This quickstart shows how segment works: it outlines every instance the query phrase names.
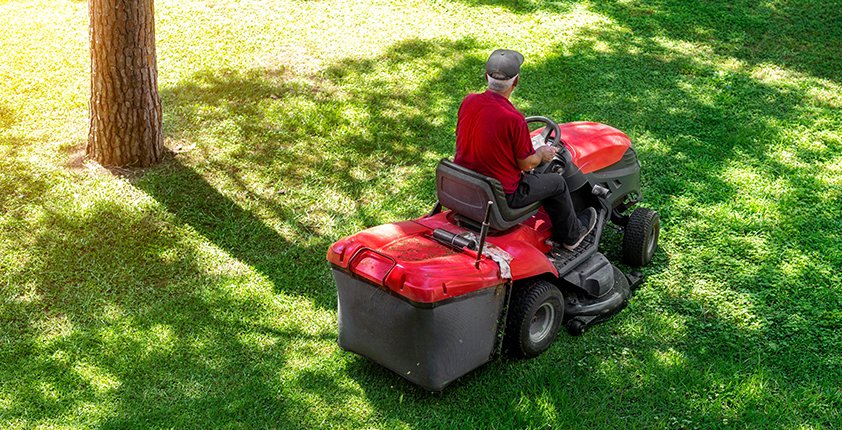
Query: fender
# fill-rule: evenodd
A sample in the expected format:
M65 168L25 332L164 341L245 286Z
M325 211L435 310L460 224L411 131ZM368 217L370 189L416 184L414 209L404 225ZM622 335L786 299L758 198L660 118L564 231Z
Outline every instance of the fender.
M549 273L553 275L554 278L558 278L558 271L550 261L545 254L531 244L526 242L517 240L508 242L503 246L497 245L506 250L512 256L512 260L510 264L512 275L512 281L529 278Z

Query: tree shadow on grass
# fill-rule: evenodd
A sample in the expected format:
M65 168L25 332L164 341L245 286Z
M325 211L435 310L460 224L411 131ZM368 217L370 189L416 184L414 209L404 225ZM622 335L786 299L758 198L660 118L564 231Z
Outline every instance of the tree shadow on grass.
M453 111L440 112L439 100L458 92L443 88L409 88L391 78L388 72L407 63L432 63L437 58L451 59L472 45L470 41L453 44L410 41L398 45L378 59L343 60L317 76L295 76L283 70L201 71L184 83L160 91L165 104L166 133L175 151L191 147L160 168L152 170L134 183L180 219L231 255L265 275L279 291L305 296L322 308L335 309L335 294L323 269L327 246L339 237L373 225L418 216L431 208L434 192L431 162L452 151L452 128L435 125L442 117L451 118ZM457 61L446 76L459 75L476 65ZM449 85L460 85L462 79L444 80ZM442 109L452 109L452 101Z
M197 148L179 157L247 199L268 217L296 223L289 227L303 237L322 236L338 237L342 233L426 212L433 200L432 179L430 161L452 153L453 96L464 91L465 79L435 80L444 84L414 88L412 80L404 81L389 74L415 62L429 68L455 68L448 79L472 68L459 60L472 45L470 41L456 43L408 41L395 46L382 56L374 59L349 59L333 65L317 75L297 76L283 70L203 71L181 84L161 90L167 106L167 132L176 147L188 146ZM439 57L453 64L435 64ZM443 117L451 124L441 125Z
M678 40L688 41L711 45L717 54L736 57L753 65L771 63L842 84L842 5L839 1L817 2L802 0L769 3L748 1L712 1L700 3L690 3L674 0L646 4L640 3L612 1L594 3L593 8L595 12L603 13L642 36L649 37L663 36Z
M432 58L455 58L464 46L412 42L396 47L381 62L349 61L332 67L325 77L289 83L274 71L199 73L193 81L161 91L167 104L167 134L174 149L194 148L124 182L92 180L79 205L33 201L41 220L28 232L27 263L3 276L14 287L2 308L4 332L3 364L3 416L24 417L26 423L74 422L104 427L161 426L190 427L246 426L315 427L326 418L337 425L360 427L367 417L331 412L362 394L353 384L320 371L321 360L341 360L335 344L335 293L324 258L327 245L339 235L369 224L425 212L432 203L406 204L405 198L433 184L424 162L450 151L452 130L435 125L445 89L392 91L403 87L385 78L389 70L379 69L383 93L371 94L357 87L333 88L350 79L367 79L369 67L397 67L404 61L428 62ZM48 188L55 202L74 201L74 186L59 187L38 179L28 168L34 189ZM24 183L19 161L14 162L17 172L4 184L13 188ZM327 195L350 203L350 208L321 201ZM288 104L298 104L294 118L286 118ZM310 159L303 148L311 148L317 157ZM358 113L364 121L346 119ZM128 196L117 202L114 195Z
M577 3L572 0L563 0L559 1L545 0L458 0L468 5L477 7L482 6L500 7L518 14L527 14L534 13L538 11L549 11L555 13L563 13L568 11Z
M654 2L636 2L609 0L588 3L588 8L613 19L618 25L627 27L634 35L651 38L664 37L679 41L687 41L711 46L716 54L735 57L752 65L770 63L842 84L842 11L842 5L839 1L815 2L804 0L778 2L732 1L717 0L701 2L687 2L679 0L665 0ZM542 1L458 0L472 6L488 5L505 8L515 13L532 13L538 11L562 14L570 9L571 1Z
M308 359L336 344L332 326L323 330L320 324L295 324L301 318L318 318L318 312L305 309L309 299L278 301L269 289L245 269L214 269L216 264L226 264L228 259L202 247L200 234L211 230L193 230L183 219L191 216L148 208L142 210L103 198L82 209L68 210L45 206L41 228L30 230L29 263L3 275L13 288L5 292L0 311L2 326L0 365L3 398L2 417L21 420L28 425L55 423L117 428L155 425L204 428L225 425L275 425L286 428L310 426L299 414L313 406L297 395L301 387L278 381L289 361ZM256 231L247 219L238 219L247 233ZM214 195L198 194L212 205ZM325 392L336 392L334 386L322 385Z
M10 128L16 121L14 113L11 109L3 105L0 105L0 131L5 131L5 129Z
M256 270L267 278L278 292L307 298L320 308L333 309L336 305L334 291L323 288L326 278L318 272L298 270L298 266L311 267L322 265L327 244L324 239L314 240L315 245L282 237L276 230L208 183L203 176L175 159L135 180L135 185L147 193L176 217L176 221L190 226L205 238L237 260ZM309 234L307 226L299 226L296 230L296 235ZM281 211L278 216L282 217L290 215Z
M335 294L323 256L334 235L367 224L426 211L429 205L407 208L405 197L418 192L417 183L432 193L432 179L425 165L414 166L412 183L404 183L399 171L409 165L422 164L452 150L452 130L432 124L440 118L438 109L453 110L455 102L447 88L394 91L398 86L381 75L369 79L384 79L371 93L341 84L367 78L369 71L397 66L405 62L454 57L466 44L446 45L412 41L395 47L379 61L351 60L332 66L321 79L292 82L281 70L199 73L190 82L161 91L169 111L168 132L175 148L194 148L131 181L165 210L167 223L189 229L235 260L264 277L277 294L310 301L317 311L336 309ZM166 305L179 315L176 322L152 315L161 305L149 305L150 331L159 326L173 327L173 338L184 340L185 358L188 365L157 373L149 386L127 377L128 396L107 426L121 426L142 421L163 422L175 412L178 422L275 423L289 428L316 420L327 412L331 421L357 426L360 418L314 406L325 403L341 406L361 393L319 370L301 370L279 383L279 371L291 358L282 344L315 343L311 354L293 353L295 360L308 362L308 367L320 367L311 360L322 352L335 350L335 321L331 319L330 332L309 341L302 321L294 317L295 310L273 316L264 296L254 304L223 287L230 282L207 273L188 283L178 283L183 288L211 277L210 299L203 297L195 314L180 301ZM278 341L275 347L256 352L237 339L256 331ZM160 387L160 394L173 397L162 406L145 411L137 405L148 400L147 391L169 380L175 387ZM242 321L278 318L291 332L281 332ZM353 203L351 210L318 200L332 192ZM344 115L359 108L366 118L363 129ZM199 396L217 377L221 384L235 389L213 390L211 396ZM209 350L199 350L187 339L208 338ZM312 416L291 419L285 414L308 409ZM288 105L301 104L290 119L282 117ZM320 210L331 216L327 223L310 216ZM457 61L453 74L463 74L459 67L475 68L471 57L468 67ZM147 241L153 249L178 247ZM192 265L212 271L194 255ZM331 220L355 222L352 227L334 225ZM385 204L386 210L372 212L369 205ZM159 356L149 360L150 367L168 358ZM240 270L235 266L218 269L222 274ZM130 376L142 374L144 366L140 366ZM385 198L374 195L384 188ZM324 146L309 146L315 140ZM449 101L439 106L442 97Z
M50 178L41 172L37 166L23 159L19 149L24 144L22 140L15 138L6 138L0 137L0 209L10 222L15 222L27 205L42 203L46 192L50 187Z

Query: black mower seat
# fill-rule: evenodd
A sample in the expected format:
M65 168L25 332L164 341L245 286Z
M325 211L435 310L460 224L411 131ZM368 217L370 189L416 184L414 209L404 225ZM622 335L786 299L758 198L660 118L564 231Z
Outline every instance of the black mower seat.
M436 170L436 187L438 199L440 204L477 223L483 223L487 202L494 201L489 218L490 228L500 231L511 228L535 214L540 206L540 201L521 208L513 208L509 207L502 185L497 179L486 176L461 166L447 159L442 159L439 163Z

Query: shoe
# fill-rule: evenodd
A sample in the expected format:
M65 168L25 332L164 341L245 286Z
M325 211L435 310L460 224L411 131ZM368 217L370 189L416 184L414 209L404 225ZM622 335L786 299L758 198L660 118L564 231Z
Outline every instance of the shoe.
M575 243L570 244L564 243L563 247L568 250L571 251L575 250L590 233L594 228L596 224L598 216L596 210L592 207L590 207L579 214L578 219L581 225L581 233Z

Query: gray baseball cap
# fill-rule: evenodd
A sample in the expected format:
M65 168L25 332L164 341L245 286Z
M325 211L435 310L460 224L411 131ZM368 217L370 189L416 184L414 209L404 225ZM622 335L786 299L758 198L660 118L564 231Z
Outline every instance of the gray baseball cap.
M520 71L520 67L524 61L523 55L513 50L497 49L490 56L486 63L486 73L493 78L497 79L506 80L514 78Z

